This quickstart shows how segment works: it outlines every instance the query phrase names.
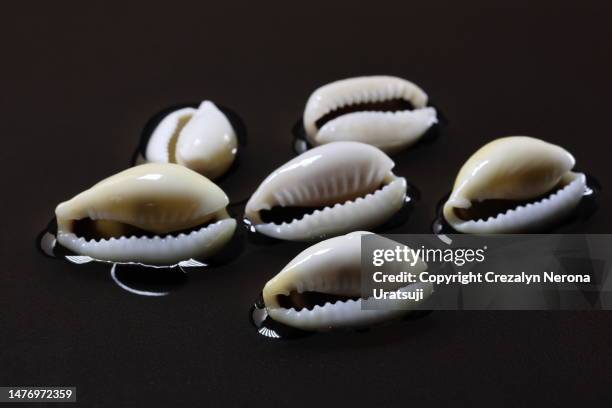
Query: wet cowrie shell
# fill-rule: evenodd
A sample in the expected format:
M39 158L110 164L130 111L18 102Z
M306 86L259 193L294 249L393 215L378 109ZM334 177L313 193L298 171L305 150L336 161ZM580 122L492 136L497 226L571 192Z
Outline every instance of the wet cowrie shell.
M133 167L103 180L69 200L58 205L55 212L58 226L57 240L63 246L80 255L86 255L98 260L118 262L138 262L148 264L171 264L191 258L205 258L213 254L225 245L233 235L237 222L227 214L226 209L229 200L221 189L205 177L180 165L151 163ZM76 221L88 218L95 221L101 220L125 224L156 234L152 237L120 236L96 240L77 236L73 228ZM190 229L206 223L202 228L185 233L172 234L172 232Z
M246 205L245 216L258 232L278 239L303 241L338 235L361 229L371 229L384 223L403 206L405 201L407 184L405 179L392 174L394 163L385 153L373 146L357 142L335 142L311 149L291 160L270 174L259 186ZM323 207L290 222L275 223L262 221L260 211L269 210L276 206L283 207Z
M304 330L321 331L343 328L355 328L374 325L403 316L416 308L416 302L408 299L396 300L385 303L385 307L369 310L362 307L361 274L361 237L371 232L359 231L322 241L308 248L299 254L274 277L267 282L262 292L266 310L271 318L286 325ZM300 310L282 307L277 300L279 295L288 295L293 291L300 293L308 291L348 297L360 297L355 300L351 299L344 301L327 302L323 305L315 305L312 309L304 308ZM387 288L402 291L423 290L423 300L428 299L433 292L433 284L419 282L408 286ZM420 259L413 265L396 265L416 275L427 270L427 264ZM376 237L385 241L376 241L383 247L394 248L399 244L383 237Z
M303 116L303 122L308 141L315 146L337 141L357 141L374 145L387 153L391 154L410 146L419 140L431 126L438 122L436 109L427 106L428 98L423 90L411 82L401 78L390 76L365 76L339 80L320 87L312 93L307 102ZM359 110L346 113L327 121L319 128L316 123L326 115L339 109L361 104L368 103L375 103L399 99L410 102L414 110L385 111L379 110Z
M494 140L481 148L469 158L460 170L449 198L443 208L444 219L456 230L467 233L516 233L541 231L568 215L580 202L586 187L586 178L584 174L571 172L575 162L574 156L561 147L535 138L524 136L512 136ZM534 202L520 205L486 219L464 220L457 215L456 209L470 209L474 203L486 200L510 200L524 202L533 198ZM552 193L544 198L534 200L549 192ZM555 192L551 190L561 185Z
M188 107L177 110L164 117L152 133L146 147L145 161L161 163L176 163L191 169L211 179L216 179L225 173L233 163L238 149L237 137L231 124L223 112L211 101L203 101L197 109Z

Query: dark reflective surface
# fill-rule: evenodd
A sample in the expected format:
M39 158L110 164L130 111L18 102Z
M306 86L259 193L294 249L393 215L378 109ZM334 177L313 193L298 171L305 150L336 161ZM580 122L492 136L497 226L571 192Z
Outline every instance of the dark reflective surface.
M78 405L106 407L281 406L303 407L336 406L609 406L612 324L611 313L555 312L438 312L406 324L394 324L359 334L343 332L305 337L286 342L266 341L249 323L245 314L264 284L308 244L280 242L273 245L246 245L238 258L221 266L188 271L188 281L162 297L134 296L112 283L108 264L74 265L44 256L32 243L59 203L128 165L145 122L158 110L175 102L209 99L238 113L248 127L248 141L236 172L219 182L233 203L246 199L270 172L295 156L290 129L302 112L308 96L317 86L342 77L385 73L405 77L422 86L450 119L441 138L395 155L396 171L422 193L408 220L393 231L429 234L437 202L448 192L460 166L478 148L493 138L516 134L532 135L563 146L577 159L577 168L596 177L602 185L598 210L580 226L583 233L612 233L609 115L612 61L609 48L611 4L587 0L571 5L548 1L495 4L486 1L380 2L362 7L352 2L312 2L300 4L259 3L250 5L229 2L147 3L6 2L0 29L3 52L2 122L2 208L0 312L0 385L77 385Z
M293 340L317 334L328 335L333 335L338 332L351 333L355 335L380 329L380 327L397 325L403 323L409 323L421 318L428 316L433 310L420 310L407 313L399 319L393 319L379 324L375 326L350 328L327 332L320 332L308 331L289 326L274 320L269 315L265 306L262 295L260 295L257 300L253 303L249 310L249 320L257 333L265 338L273 340Z
M180 267L147 268L134 264L113 264L110 270L110 275L114 283L119 287L129 293L140 296L148 296L152 297L165 296L178 289L187 282L187 273Z

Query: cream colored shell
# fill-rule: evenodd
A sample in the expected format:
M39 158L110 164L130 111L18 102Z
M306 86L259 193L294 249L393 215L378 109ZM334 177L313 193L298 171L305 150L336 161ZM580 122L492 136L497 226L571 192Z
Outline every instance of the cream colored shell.
M146 148L146 161L163 163L167 162L180 164L193 170L211 179L217 178L226 172L234 161L238 146L235 132L226 116L210 101L203 101L198 109L190 108L185 108L172 112L163 119L152 133Z
M403 206L406 194L406 180L392 174L393 161L381 151L373 146L356 142L334 142L309 150L288 162L269 175L261 184L247 203L244 214L258 232L275 238L289 240L309 240L337 235L359 229L373 228L383 223ZM271 209L276 206L285 207L324 207L289 223L276 224L263 222L259 211Z
M435 109L427 106L428 98L423 90L411 82L398 77L388 76L365 76L339 80L320 87L309 98L302 118L309 143L315 146L337 141L356 141L371 144L388 153L394 153L416 142L433 124L437 123L437 114ZM415 109L395 112L371 111L358 111L345 114L331 120L318 129L316 122L327 114L337 109L360 103L380 102L394 99L403 99L412 103Z
M263 290L264 303L271 318L284 324L306 330L320 331L338 328L368 326L399 317L407 313L414 308L415 302L411 300L395 300L387 307L374 310L362 309L361 268L361 235L372 233L360 231L322 241L308 248L299 254L280 272L266 284ZM278 295L289 295L293 290L302 293L306 291L361 298L357 300L339 301L315 307L311 310L305 308L298 311L293 308L288 309L280 306L277 299ZM397 287L387 289L410 291L420 288L424 290L424 299L428 298L433 291L433 285L426 283L416 283L403 288ZM409 271L417 274L427 269L426 263L421 260L413 267L408 266ZM390 248L394 248L397 243L382 237L378 237L389 242Z
M454 184L453 190L443 209L444 216L451 226L460 232L499 233L536 231L565 215L576 206L583 194L586 182L583 174L571 173L575 160L571 154L561 147L528 136L512 136L498 139L488 143L471 156L461 169ZM485 220L462 220L455 214L455 209L468 209L476 202L497 199L524 201L534 199L551 191L561 183L563 188L545 199L509 210L505 213Z
M123 262L138 262L156 264L168 264L195 257L207 256L219 249L231 238L237 223L226 214L228 199L224 192L212 182L199 174L180 165L151 163L133 167L103 180L71 199L58 205L56 211L58 230L58 242L76 253L101 260ZM76 236L73 230L74 221L85 218L127 224L158 235L154 237L116 237L108 239L90 240ZM173 232L196 227L207 222L211 224L189 234L180 233L174 237Z

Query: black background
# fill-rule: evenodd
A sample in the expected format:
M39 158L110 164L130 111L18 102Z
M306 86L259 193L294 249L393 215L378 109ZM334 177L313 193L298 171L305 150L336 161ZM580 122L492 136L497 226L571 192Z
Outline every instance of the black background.
M438 140L394 156L397 172L419 188L422 196L409 222L394 232L428 233L437 201L447 192L461 163L486 140L510 134L528 134L563 145L576 156L578 168L597 177L604 187L600 209L579 232L612 233L610 112L612 9L604 3L582 1L572 6L551 2L404 2L397 4L379 1L364 5L351 2L310 1L277 3L197 2L154 3L26 2L4 4L0 19L1 145L0 152L2 207L0 298L0 385L75 385L82 406L168 406L323 405L450 406L586 405L610 403L612 316L609 312L438 312L415 322L397 324L362 333L342 332L285 342L271 341L257 335L247 320L248 308L265 283L306 245L302 244L248 245L236 260L222 267L189 274L188 283L164 298L144 298L126 293L111 282L106 266L81 268L41 256L35 248L35 237L52 216L55 205L103 178L127 167L143 124L155 112L171 104L207 98L238 111L248 127L249 139L236 173L220 183L234 202L246 198L269 172L292 157L290 128L300 115L309 93L324 83L347 76L386 73L408 78L422 86L451 122Z

